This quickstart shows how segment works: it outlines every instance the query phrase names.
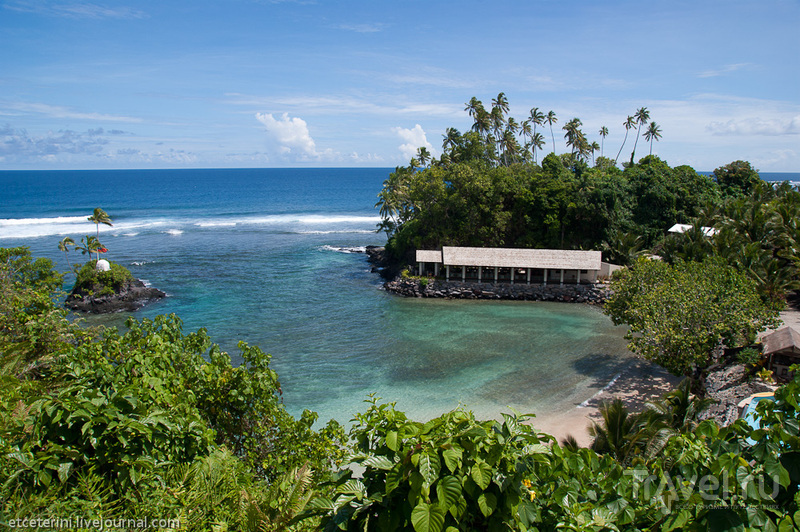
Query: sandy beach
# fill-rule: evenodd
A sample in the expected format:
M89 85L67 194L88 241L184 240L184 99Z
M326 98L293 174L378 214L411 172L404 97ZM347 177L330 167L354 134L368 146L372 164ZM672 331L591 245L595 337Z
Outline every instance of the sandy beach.
M537 416L531 424L538 430L554 436L560 441L571 434L581 446L589 446L592 440L587 431L592 422L600 419L599 408L602 402L617 398L621 398L630 411L637 412L642 410L646 401L658 398L678 385L683 378L672 375L661 367L641 359L632 359L609 384L584 403L568 411ZM792 306L779 314L782 324L777 327L790 326L800 331L800 311ZM759 335L762 337L773 330L769 330Z
M633 358L622 368L615 378L588 400L568 411L538 416L532 421L532 425L538 430L554 436L560 441L568 435L573 436L581 446L589 446L592 440L587 430L593 421L599 420L599 407L603 402L618 398L622 399L628 409L633 412L641 411L646 401L658 398L665 393L675 388L682 378L672 375L664 369L645 360Z

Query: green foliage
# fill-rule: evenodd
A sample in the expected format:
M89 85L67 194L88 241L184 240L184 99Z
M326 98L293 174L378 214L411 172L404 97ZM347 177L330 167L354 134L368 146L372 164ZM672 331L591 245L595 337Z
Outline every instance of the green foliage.
M641 237L640 249L654 245L674 222L695 217L701 205L718 199L720 194L714 181L685 166L673 168L651 154L621 172L610 158L600 157L593 169L588 166L588 157L595 149L580 129L581 121L575 117L564 125L565 136L570 152L558 156L554 151L542 159L541 166L533 162L538 144L515 145L508 136L509 130L534 139L534 126L557 121L553 112L552 121L537 110L526 123L529 128L516 129L516 121L506 117L505 96L500 94L489 111L474 97L466 107L475 120L474 130L463 135L451 127L445 136L442 157L421 169L417 164L397 168L388 178L377 198L382 220L378 227L389 235L387 249L396 261L408 260L413 249L436 248L446 245L574 249L597 248L622 234L631 233ZM622 260L630 258L623 254L616 257Z
M0 274L3 282L10 286L14 285L48 293L53 292L61 288L63 281L63 276L54 270L54 264L50 259L42 258L33 259L28 247L22 246L13 248L0 248Z
M715 178L721 189L727 195L748 195L758 186L761 181L757 170L754 169L749 162L738 160L723 166L715 169L713 173Z
M746 347L737 353L736 359L740 364L747 365L754 365L761 361L762 355L758 350L751 347Z
M50 292L55 274L43 262L32 261L24 249L1 251L6 260L0 267L0 350L2 354L0 412L0 521L14 517L80 515L90 518L144 514L180 517L192 529L207 529L210 522L231 523L231 530L284 529L310 498L310 484L327 478L343 454L344 432L334 421L318 431L313 428L317 414L305 411L299 420L289 415L282 404L277 376L269 366L270 356L255 348L240 343L242 364L233 367L230 356L210 341L204 330L184 335L181 322L175 315L126 322L127 332L86 330L67 319L65 311L56 306ZM218 480L235 492L235 497L212 498ZM212 468L208 460L216 460L229 449L222 466ZM183 498L187 491L198 490L194 499ZM251 486L253 491L243 495L243 487Z
M91 292L106 294L112 294L118 292L125 283L133 280L133 276L128 269L116 263L110 262L110 269L107 271L100 271L96 269L97 260L90 260L81 267L77 274L77 278L73 292L81 294Z
M351 470L344 470L335 484L335 496L314 500L311 505L324 515L323 522L327 530L394 530L439 531L452 528L460 530L499 529L509 522L521 522L518 512L526 494L522 489L523 471L518 468L518 462L533 454L548 452L545 444L552 441L551 437L538 435L525 421L528 416L504 415L504 422L478 422L470 412L457 410L425 423L413 422L391 405L379 404L374 399L366 413L357 415L351 434L354 444L351 463L366 469L361 479L353 478Z
M365 414L357 416L351 435L354 439L353 463L365 472L357 479L349 468L340 472L333 496L312 500L308 515L321 515L325 530L381 530L447 531L498 530L533 531L568 530L583 531L636 530L779 530L796 524L800 459L798 439L798 403L800 388L796 383L776 394L777 402L758 405L766 428L754 431L743 421L722 430L709 420L698 424L695 419L705 402L690 396L687 385L664 397L659 407L633 418L634 423L625 422L631 435L650 424L650 433L667 434L656 452L638 454L638 459L625 464L615 459L613 453L598 453L590 449L561 446L524 424L525 416L503 415L503 422L478 422L470 413L457 410L425 423L414 422L390 405L373 403Z
M777 313L761 300L751 279L719 261L689 262L672 265L659 261L640 259L634 266L617 272L612 283L613 296L607 301L604 310L616 324L626 324L630 327L626 337L630 342L629 347L636 353L659 364L675 374L690 374L696 367L701 369L710 364L712 350L720 344L735 347L751 344L758 332L776 324Z

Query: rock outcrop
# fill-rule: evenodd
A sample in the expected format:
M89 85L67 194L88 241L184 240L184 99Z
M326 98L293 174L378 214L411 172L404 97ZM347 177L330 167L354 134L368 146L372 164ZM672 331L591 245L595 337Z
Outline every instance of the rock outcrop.
M146 286L140 279L132 279L122 283L118 289L109 294L102 294L102 287L95 286L90 290L83 287L76 287L65 300L65 306L71 310L98 314L137 310L149 302L163 298L167 295L160 290Z
M739 364L732 364L710 371L705 380L706 397L713 399L716 403L700 414L700 419L713 419L722 426L727 426L739 417L738 404L744 399L756 393L775 390L773 386L769 386L762 381L750 378L744 366Z
M601 283L576 285L572 284L552 284L546 285L538 284L482 283L438 280L412 277L406 278L398 277L384 284L387 291L408 297L450 298L469 299L497 299L570 302L583 303L602 303L609 297L610 291L606 285Z

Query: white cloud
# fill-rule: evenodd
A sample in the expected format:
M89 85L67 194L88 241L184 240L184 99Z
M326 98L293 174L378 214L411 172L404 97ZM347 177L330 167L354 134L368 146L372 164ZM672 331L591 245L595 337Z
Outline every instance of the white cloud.
M350 113L397 116L418 115L446 117L458 119L464 117L463 104L446 103L442 104L423 102L413 102L384 104L376 103L368 97L355 98L351 97L312 96L286 97L263 97L234 93L226 94L228 104L261 107L268 106L272 107L277 106L312 112L316 115L338 115L342 113Z
M0 115L18 116L25 113L41 114L53 118L60 118L81 120L102 121L133 123L139 123L143 121L138 118L91 112L90 113L75 111L66 107L37 103L14 102L0 101Z
M360 33L377 33L382 31L387 25L380 23L373 23L371 24L345 24L337 26L338 29Z
M108 140L92 132L80 133L69 130L63 130L56 133L51 131L42 136L32 136L22 129L15 129L8 125L0 127L0 154L5 160L20 161L26 161L39 159L50 161L60 154L83 155L92 155L99 154L108 143Z
M772 119L756 117L749 119L732 119L724 122L718 121L713 121L708 125L707 130L714 135L749 135L772 136L800 134L800 116L796 116L791 119L770 118Z
M274 144L275 151L284 158L299 161L319 160L323 158L332 159L338 157L332 150L328 149L321 152L317 151L316 144L309 132L307 124L304 120L298 117L290 117L286 112L276 119L271 113L256 113L255 118L264 125L269 136Z
M743 69L748 67L751 65L748 63L739 63L727 65L719 69L713 70L709 70L702 72L697 76L701 78L717 77Z
M98 19L105 18L128 19L140 19L148 17L145 13L137 9L126 7L109 7L88 2L56 2L16 0L3 3L4 8L17 12L73 18L81 18Z
M405 142L398 147L404 157L409 160L416 155L419 148L425 146L429 151L433 151L433 147L426 138L426 134L418 123L411 129L396 127L392 130Z
M288 113L284 113L279 119L275 119L272 114L266 113L256 113L256 119L264 125L268 133L278 146L279 152L285 155L294 154L309 157L317 157L316 147L315 142L310 135L306 122L298 117L290 118Z

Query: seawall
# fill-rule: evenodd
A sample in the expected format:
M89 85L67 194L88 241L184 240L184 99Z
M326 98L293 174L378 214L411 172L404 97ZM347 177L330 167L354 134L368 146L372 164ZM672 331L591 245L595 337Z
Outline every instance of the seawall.
M450 298L457 299L489 299L574 302L581 303L602 304L610 295L610 290L607 284L601 283L576 285L572 284L532 284L488 283L466 282L419 278L402 278L398 277L384 284L384 288L389 292L408 297Z

